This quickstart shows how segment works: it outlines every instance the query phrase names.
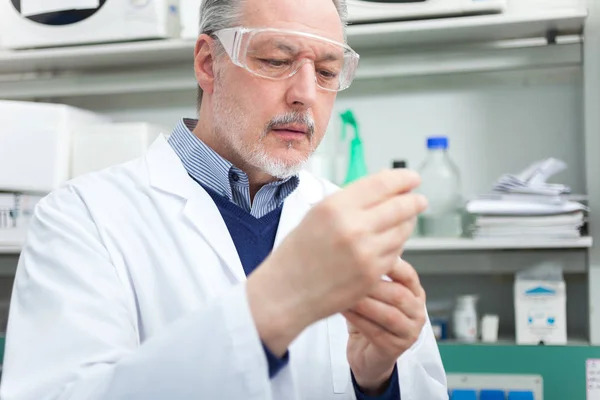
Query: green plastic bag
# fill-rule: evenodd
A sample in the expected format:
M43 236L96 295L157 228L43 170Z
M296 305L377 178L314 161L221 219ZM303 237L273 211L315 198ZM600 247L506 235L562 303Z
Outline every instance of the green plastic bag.
M348 110L341 114L340 115L342 122L342 132L341 134L342 140L346 140L347 135L346 131L348 127L352 127L354 130L354 135L350 142L349 150L348 166L345 181L344 179L343 186L344 186L367 175L368 173L364 156L363 144L361 139L357 122L351 110Z

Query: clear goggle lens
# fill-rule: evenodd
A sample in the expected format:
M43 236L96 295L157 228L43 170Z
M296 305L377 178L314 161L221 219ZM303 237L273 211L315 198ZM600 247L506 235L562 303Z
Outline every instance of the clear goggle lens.
M304 64L311 63L314 67L315 79L318 86L329 91L339 91L349 87L353 79L358 63L358 55L346 45L308 34L270 29L238 30L234 38L230 36L232 30L224 30L216 33L223 43L227 37L233 39L232 47L228 53L234 62L259 76L276 80L289 78L298 72ZM230 31L225 34L220 33L224 31Z

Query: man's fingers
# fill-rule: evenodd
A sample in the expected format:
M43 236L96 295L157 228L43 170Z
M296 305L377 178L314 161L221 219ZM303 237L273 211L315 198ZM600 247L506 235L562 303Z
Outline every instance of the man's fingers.
M393 268L387 274L390 279L403 285L413 292L415 296L419 297L424 299L425 295L424 289L422 288L418 274L415 270L410 264L398 257L398 258Z
M371 343L384 348L388 348L392 346L399 348L403 346L408 347L405 340L393 334L358 314L352 311L347 311L342 313L342 314L353 327L354 334L357 330L364 335Z
M412 339L407 337L410 333L415 322L401 312L398 308L372 298L368 297L361 300L353 307L350 310L392 334L401 338Z
M388 230L398 225L408 222L412 224L412 221L427 208L428 204L427 200L422 194L409 193L393 196L382 202L373 208L369 214L369 218L376 232Z
M381 273L387 274L389 269L396 263L396 259L401 255L405 243L413 231L413 225L410 221L399 225L385 232L370 236L365 243L375 252L381 257L385 257L386 261L386 270Z
M419 298L410 290L400 283L381 280L372 290L369 295L371 298L397 308L405 315L412 319L416 319L421 316L424 312L425 305L423 300Z
M393 196L400 194L409 192L416 188L420 183L420 176L415 172L404 169L392 169L382 171L378 173L361 179L351 184L344 189L336 194L345 196L355 205L361 208L370 208Z

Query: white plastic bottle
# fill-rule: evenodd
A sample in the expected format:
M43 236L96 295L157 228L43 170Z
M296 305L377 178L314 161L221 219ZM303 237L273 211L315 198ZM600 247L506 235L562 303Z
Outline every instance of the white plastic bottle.
M466 295L457 297L455 309L453 315L453 329L455 338L459 341L466 342L473 342L477 341L478 335L478 321L476 305L478 300L478 296L472 295Z
M461 194L460 176L457 168L448 155L448 137L430 137L427 141L428 153L426 159L419 169L422 182L418 191L427 197L429 204L428 209L419 216L418 225L419 235L427 237L458 237L462 235L462 224L460 208Z

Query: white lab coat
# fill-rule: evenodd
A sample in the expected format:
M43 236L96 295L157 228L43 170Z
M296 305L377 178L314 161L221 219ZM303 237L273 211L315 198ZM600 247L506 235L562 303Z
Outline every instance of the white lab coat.
M0 395L3 400L67 400L262 399L334 400L355 398L346 357L347 330L344 318L337 315L309 326L290 346L290 364L270 381L267 361L247 304L244 271L226 226L210 196L190 177L164 137L158 138L144 158L79 178L52 193L38 204L18 266L9 319L5 360ZM402 400L435 400L447 398L445 374L430 325L426 325L417 343L397 361ZM334 189L331 185L302 172L298 189L285 200L275 246L298 224L310 207Z

